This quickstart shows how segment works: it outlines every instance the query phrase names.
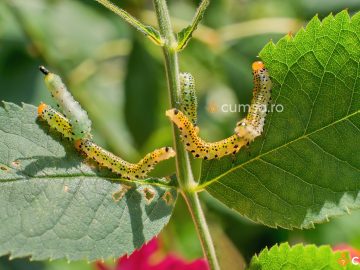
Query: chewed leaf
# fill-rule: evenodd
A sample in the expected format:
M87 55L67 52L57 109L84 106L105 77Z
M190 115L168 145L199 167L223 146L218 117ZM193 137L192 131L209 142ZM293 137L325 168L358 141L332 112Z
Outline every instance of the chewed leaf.
M118 257L124 254L128 254L158 234L170 218L175 203L169 204L162 199L167 193L176 199L177 194L176 189L160 181L125 181L119 181L116 175L105 172L97 172L83 162L83 158L76 152L72 143L36 119L36 107L24 104L22 108L10 103L5 103L5 107L0 107L0 220L0 255L9 254L12 258L30 256L35 260L62 258L66 257L70 260L88 259L92 260L111 257Z
M287 36L281 39L276 45L271 42L259 53L269 72L273 85L271 110L267 117L263 134L250 145L247 151L240 151L234 163L230 158L203 162L200 189L205 189L212 195L231 208L257 222L273 227L280 226L286 228L311 228L316 223L326 222L332 217L347 214L351 209L360 209L360 154L360 145L358 141L360 134L360 12L350 18L347 12L343 11L335 16L329 15L322 22L316 17L311 20L305 29L300 30L294 37Z
M266 247L260 254L253 257L247 270L255 270L292 269L334 269L344 270L359 269L359 267L351 263L351 259L348 253L349 252L333 251L330 246L322 246L318 247L314 245L305 245L300 244L290 247L288 243L282 243L284 244L273 246L269 251Z

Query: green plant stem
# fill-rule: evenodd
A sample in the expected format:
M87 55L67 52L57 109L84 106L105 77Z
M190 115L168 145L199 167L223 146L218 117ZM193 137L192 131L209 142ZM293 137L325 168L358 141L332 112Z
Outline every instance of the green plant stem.
M165 61L165 67L167 76L170 105L172 109L178 107L179 96L180 88L179 75L178 56L175 50L177 45L177 42L173 33L167 8L166 1L164 0L154 0L154 4L160 29L160 33L165 41L163 48L163 52ZM194 180L188 155L180 139L178 129L173 124L173 130L176 153L177 176L178 178L179 184L182 190L186 190L196 185Z
M193 192L185 192L182 194L186 202L194 223L197 231L197 233L201 243L204 255L207 260L209 264L210 269L215 270L219 270L220 268L217 258L214 246L210 232L205 217L199 198L199 193Z
M196 183L194 179L188 154L185 149L183 144L181 141L177 128L173 124L173 132L175 148L177 153L176 158L177 177L182 194L187 204L197 231L203 249L204 255L208 262L211 269L216 270L220 269L217 259L213 243L197 193L193 192ZM171 107L174 108L178 107L179 96L180 90L179 73L178 56L176 51L177 45L177 41L173 32L168 11L166 0L153 0L161 35L165 42L163 47L163 51L165 62L165 66L167 77L170 102Z

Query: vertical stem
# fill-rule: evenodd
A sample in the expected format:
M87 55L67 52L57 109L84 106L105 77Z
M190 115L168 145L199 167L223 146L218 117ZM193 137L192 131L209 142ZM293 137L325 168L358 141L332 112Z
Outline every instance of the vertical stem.
M167 6L165 0L154 0L154 4L162 37L165 39L165 43L163 47L163 51L165 62L165 66L167 77L170 102L171 107L174 108L178 107L179 94L180 90L179 75L178 56L176 50L177 42L173 32ZM188 155L180 139L179 133L174 124L173 127L173 131L176 154L177 152L176 159L177 175L180 186L182 190L187 190L196 184L194 180Z
M202 247L204 255L208 262L211 270L216 270L220 269L215 250L214 246L206 220L200 202L199 198L198 193L194 192L184 192L183 195L189 209L199 237Z
M216 270L220 269L217 259L213 243L205 217L199 201L198 193L194 192L193 189L196 184L193 175L188 154L185 149L183 144L180 139L179 133L174 124L173 127L173 136L176 153L176 159L177 177L182 194L186 202L196 228L203 250L204 255L208 262L211 269ZM163 49L168 85L168 89L171 107L174 108L178 107L179 96L180 90L179 73L178 56L176 50L178 44L173 32L167 7L166 0L153 0L155 9L157 16L160 29L160 33L165 42Z

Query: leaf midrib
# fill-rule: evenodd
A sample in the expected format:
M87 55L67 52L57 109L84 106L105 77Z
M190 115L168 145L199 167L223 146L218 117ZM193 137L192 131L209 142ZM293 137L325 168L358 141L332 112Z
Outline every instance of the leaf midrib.
M141 185L149 185L156 186L164 188L177 188L176 186L168 184L163 183L165 184L150 182L146 182L146 180L134 180L122 179L114 177L107 177L92 175L83 174L61 175L53 175L33 176L23 174L24 178L0 179L0 183L9 182L13 182L21 180L36 179L62 179L67 178L71 180L73 179L71 178L83 177L89 179L99 179L114 182L120 182L131 183Z
M203 190L209 185L219 180L228 174L236 170L241 168L250 163L256 161L269 154L273 152L283 148L289 145L302 139L307 138L312 135L325 129L332 126L360 113L360 110L358 110L353 113L346 116L335 121L312 132L301 136L284 144L277 147L261 154L252 159L249 160L234 167L214 178L204 183L197 186L193 189L194 192L198 192Z

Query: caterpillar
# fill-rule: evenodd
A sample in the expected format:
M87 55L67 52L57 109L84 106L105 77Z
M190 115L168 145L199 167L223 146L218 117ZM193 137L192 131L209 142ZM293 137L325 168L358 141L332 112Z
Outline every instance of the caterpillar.
M63 115L54 109L50 106L44 103L41 103L38 107L37 111L40 118L48 123L49 126L54 129L63 134L63 136L72 139L74 135L72 131L72 127L68 119Z
M248 144L256 138L261 135L265 121L265 117L267 113L267 106L270 100L272 84L267 70L262 61L256 61L252 66L254 81L253 97L247 117L238 122L235 130L235 134L223 140L216 142L206 142L197 135L199 131L197 127L193 122L190 115L174 108L165 112L170 119L179 129L187 151L191 152L196 158L209 159L220 158L223 156L231 154L236 154L243 146Z
M55 74L48 71L44 66L40 66L39 68L41 72L45 75L44 80L46 85L52 96L56 101L62 112L67 118L68 116L69 121L72 126L73 138L78 139L84 138L90 136L91 126L91 121L88 116L87 113L73 97L64 84L59 76Z
M175 156L175 151L170 147L165 147L157 149L152 152L147 154L142 160L135 164L125 161L119 157L97 145L89 139L81 139L75 141L75 146L79 151L83 153L88 157L96 161L100 165L109 169L113 172L119 175L121 178L130 180L135 179L141 179L146 178L148 173L154 168L154 165L161 161L166 160Z
M145 178L150 171L154 168L154 165L161 161L168 159L175 156L175 151L170 147L165 147L157 149L146 155L140 162L133 164L125 161L97 145L89 139L79 139L75 141L75 146L77 149L96 161L101 165L120 175L120 177L127 179ZM74 140L74 134L72 131L72 126L69 120L63 115L45 103L41 103L38 107L38 115L41 119L46 121L52 129L53 128L64 135L63 136Z
M243 138L241 138L235 134L223 140L216 142L207 142L202 139L198 136L198 131L194 125L189 119L182 111L175 109L171 109L165 112L170 119L179 129L187 151L191 152L195 158L201 158L205 160L209 159L220 158L226 155L235 154L245 145L249 142Z
M253 98L250 105L249 111L246 117L237 123L235 130L235 133L240 137L244 138L250 142L262 134L265 122L265 118L267 113L267 107L270 101L271 97L271 93L272 83L270 79L268 71L260 60L252 64L252 66L254 81Z
M195 82L193 77L190 73L184 72L186 73L180 73L180 78L181 100L181 109L184 113L192 122L196 127L197 123L197 100L195 88Z

